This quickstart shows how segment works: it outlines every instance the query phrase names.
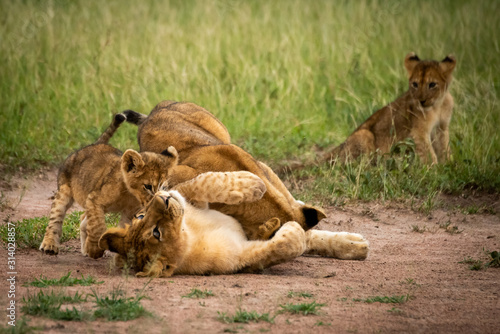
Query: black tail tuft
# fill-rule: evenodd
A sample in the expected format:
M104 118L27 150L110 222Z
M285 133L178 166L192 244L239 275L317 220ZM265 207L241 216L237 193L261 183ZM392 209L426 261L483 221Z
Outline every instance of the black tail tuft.
M138 125L142 124L147 117L147 115L141 114L135 111L131 110L126 110L122 112L126 117L126 121L133 124Z
M119 125L124 122L127 118L124 113L119 113L114 116L114 122L115 126Z

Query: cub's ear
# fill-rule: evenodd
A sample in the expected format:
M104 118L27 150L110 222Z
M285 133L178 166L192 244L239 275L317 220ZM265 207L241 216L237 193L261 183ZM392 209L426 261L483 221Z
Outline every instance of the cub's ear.
M416 65L420 62L420 58L413 52L411 52L406 55L404 63L406 69L409 77L411 76Z
M449 54L451 55L446 56L439 64L441 71L447 76L449 76L453 71L456 65L456 59L453 55Z
M317 225L322 219L326 218L326 214L320 209L316 207L307 205L302 206L302 211L303 213L305 218L305 222L308 227L311 228Z
M172 167L173 166L177 165L178 161L178 153L174 146L169 146L167 149L162 152L160 154L173 159L172 163Z
M117 253L122 255L126 255L128 251L125 246L125 237L127 233L127 229L115 227L109 229L103 234L99 240L98 244L101 249L106 250Z
M128 149L123 155L121 161L121 170L127 173L131 172L134 173L144 167L145 163L142 158L142 157L139 153L134 150L130 149Z

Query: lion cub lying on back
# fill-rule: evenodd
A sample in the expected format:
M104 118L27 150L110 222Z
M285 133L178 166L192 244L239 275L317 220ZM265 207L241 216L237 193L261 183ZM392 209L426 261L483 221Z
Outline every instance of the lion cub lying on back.
M405 65L409 78L409 90L396 100L373 114L350 135L344 143L321 156L319 161L332 161L338 159L342 161L356 158L360 155L373 152L378 150L382 153L388 153L394 144L409 137L414 140L417 153L422 161L436 163L446 161L449 157L449 124L451 119L453 106L453 99L448 91L456 61L453 56L448 56L440 62L429 60L421 61L417 55L410 53L405 58Z
M80 226L81 250L83 254L95 258L101 257L105 251L98 247L98 240L106 229L105 222L105 213L112 212L122 213L122 221L130 222L134 214L152 198L163 182L167 180L169 169L177 164L178 154L174 147L170 147L161 154L149 152L139 153L133 150L128 150L123 154L117 149L107 144L109 140L126 117L122 114L117 114L107 130L100 137L95 143L75 152L68 157L59 171L58 180L58 190L52 205L49 222L40 250L48 254L58 254L63 221L66 213L75 200L86 210Z
M365 259L368 252L368 243L361 235L352 233L309 230L305 232L298 222L285 222L270 240L248 240L240 223L234 218L215 210L198 208L191 205L175 190L167 191L161 190L136 216L131 225L124 228L111 228L100 238L99 247L118 253L115 263L121 264L127 258L138 272L138 277L166 277L175 274L229 274L241 271L258 271L276 264L290 260L301 255L305 252L344 259ZM198 200L202 200L205 194L208 200L214 193L218 193L219 200L224 200L226 192L231 194L240 201L255 201L260 199L264 193L256 190L265 187L263 181L252 173L244 171L221 173L204 173L191 180L191 184L195 183L221 185L215 188L208 186L198 191ZM251 192L245 189L256 189Z

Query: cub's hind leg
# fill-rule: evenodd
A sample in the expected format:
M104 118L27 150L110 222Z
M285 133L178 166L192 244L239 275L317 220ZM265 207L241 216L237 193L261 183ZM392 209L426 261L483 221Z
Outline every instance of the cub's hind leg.
M103 206L96 201L100 196L93 192L88 197L86 201L86 206L85 217L82 222L80 227L81 233L82 254L90 257L96 259L103 256L104 250L99 247L98 244L99 239L106 230L105 221L105 212Z
M52 204L49 221L44 238L39 249L47 254L54 255L59 254L60 238L62 234L62 226L65 215L68 209L70 208L74 201L70 186L66 184L62 184L59 188Z
M248 241L247 247L244 247L241 257L241 268L247 272L259 271L268 267L291 260L303 254L306 249L306 237L303 229L297 222L287 222L278 230L273 238L267 241Z
M307 240L307 249L304 253L347 260L363 260L367 257L369 249L369 243L362 235L354 233L342 232L335 232L316 230L310 230L305 233Z
M365 129L359 129L350 135L346 140L346 141L325 154L323 154L321 160L327 162L332 163L337 160L342 163L344 163L350 160L358 158L361 154L368 154L376 150L375 139L374 133L369 130Z

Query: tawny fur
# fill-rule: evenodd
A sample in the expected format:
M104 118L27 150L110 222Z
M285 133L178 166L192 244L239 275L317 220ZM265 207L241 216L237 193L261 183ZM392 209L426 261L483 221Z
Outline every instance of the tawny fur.
M296 222L285 222L270 240L248 240L240 223L235 219L218 211L191 206L176 190L158 192L148 205L137 215L130 227L109 229L101 238L99 243L101 247L117 253L118 263L123 263L127 257L137 271L138 277L166 277L175 274L229 274L241 271L258 271L276 264L291 260L305 252L315 253L345 259L365 259L368 252L368 243L362 236L355 234L311 230L307 232ZM226 174L225 181L230 178L248 177L238 172ZM257 179L247 180L241 181L251 187L259 187ZM243 200L255 200L254 195L242 195ZM211 189L204 189L205 194ZM203 193L198 197L203 200Z
M326 216L321 209L296 201L273 171L265 164L256 160L249 154L238 146L231 144L230 136L223 124L213 115L205 109L193 103L163 101L156 106L148 116L131 111L126 112L127 121L139 125L138 134L138 139L141 151L160 152L169 146L175 146L179 153L179 165L173 169L169 177L169 184L173 186L186 182L203 173L210 172L222 172L247 171L256 175L264 182L266 189L264 196L259 200L254 202L230 203L212 203L209 207L233 217L241 224L248 238L252 240L259 239L268 239L284 222L295 221L306 231L315 225ZM187 200L192 201L191 194L187 194ZM273 218L273 223L267 223Z
M453 99L448 90L452 80L452 73L456 64L455 58L449 55L440 62L429 60L421 60L413 52L406 56L404 63L409 79L409 90L396 100L373 114L350 135L343 144L321 155L320 161L334 161L338 159L344 161L356 158L362 154L368 154L377 150L381 153L388 153L394 144L407 138L412 138L415 143L417 153L423 162L433 164L446 161L450 157L449 138L449 125L452 115Z
M98 240L106 229L104 215L109 212L118 212L122 214L122 223L129 223L136 212L151 199L162 183L167 180L169 169L177 164L178 154L174 147L169 147L162 155L150 152L139 153L133 150L128 150L123 154L118 150L107 144L112 135L125 119L124 114L117 114L109 127L96 142L75 152L68 157L59 171L58 180L58 190L53 201L50 214L50 218L40 250L47 254L58 254L62 229L62 225L66 212L75 201L85 209L80 226L81 250L83 254L95 258L102 256L105 251L98 247Z

